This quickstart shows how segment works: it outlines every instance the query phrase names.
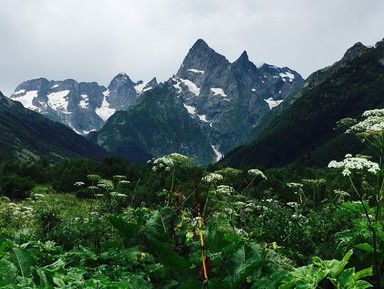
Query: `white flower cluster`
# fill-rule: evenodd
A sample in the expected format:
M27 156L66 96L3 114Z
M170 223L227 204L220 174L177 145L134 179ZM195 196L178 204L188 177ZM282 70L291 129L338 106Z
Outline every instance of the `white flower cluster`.
M155 159L149 161L148 163L152 163L153 164L152 171L156 171L160 169L164 169L165 171L169 171L177 165L187 164L191 164L192 160L186 156L183 155L178 153L171 153L173 154L166 155L162 157Z
M358 171L365 170L371 173L376 174L380 171L380 168L378 164L374 162L370 161L362 156L357 156L353 157L351 154L347 154L344 160L339 162L334 160L329 163L328 166L330 168L334 168L343 169L342 174L345 176L350 176L353 171Z
M115 192L111 192L110 195L114 197L126 198L128 196L126 195L121 193Z
M365 111L362 116L366 119L364 119L347 130L346 133L372 133L383 132L384 130L384 109L373 109L375 110L371 110Z
M255 169L250 169L249 171L248 169L248 174L255 177L259 176L260 177L265 180L267 180L267 178L261 170Z
M292 183L287 183L287 186L290 188L294 189L298 189L303 187L303 184L299 183L291 182Z
M384 117L384 109L372 109L374 110L369 110L364 112L362 116L364 117L375 116L380 116Z
M75 182L74 185L76 187L80 187L85 185L85 183L81 181L77 181L79 182Z
M97 187L104 189L108 191L110 191L114 189L114 185L112 181L105 179L100 179L97 185Z
M3 212L8 211L16 218L25 219L29 219L32 217L33 213L33 208L22 204L21 203L17 203L9 202L10 203L5 203L5 206L2 206L2 208L0 208L0 213L5 213Z
M221 181L223 178L223 176L219 174L215 173L209 173L209 174L203 177L202 180L204 182L209 183Z
M235 192L234 188L230 186L224 185L219 185L216 190L215 189L216 194L229 196Z

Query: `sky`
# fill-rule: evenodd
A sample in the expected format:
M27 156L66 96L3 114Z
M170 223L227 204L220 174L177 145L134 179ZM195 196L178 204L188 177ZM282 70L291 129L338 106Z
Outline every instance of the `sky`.
M175 74L189 49L197 39L202 38L214 49L231 61L237 60L243 50L247 50L250 60L257 64L265 62L279 66L288 66L305 76L340 59L348 48L359 41L367 45L373 45L384 38L384 0L176 0L0 0L0 90L9 95L14 91L17 85L26 80L41 77L53 80L75 79L79 81L96 81L106 86L117 73L125 71L134 81L148 80L155 76L162 82Z

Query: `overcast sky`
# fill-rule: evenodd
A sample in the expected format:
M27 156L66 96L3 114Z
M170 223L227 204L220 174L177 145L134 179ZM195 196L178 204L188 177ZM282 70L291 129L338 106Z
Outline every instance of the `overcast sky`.
M172 0L0 0L0 90L9 95L23 80L40 77L56 80L71 78L81 81L96 81L106 86L117 72L125 72L134 80L147 80L155 76L162 82L176 72L188 50L198 38L202 38L215 50L233 62L245 49L254 63L265 62L280 66L288 66L306 77L312 72L338 60L348 48L358 41L370 46L384 38L384 0Z

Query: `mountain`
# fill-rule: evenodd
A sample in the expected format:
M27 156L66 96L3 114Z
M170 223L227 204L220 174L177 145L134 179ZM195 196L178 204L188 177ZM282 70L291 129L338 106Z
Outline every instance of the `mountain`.
M101 86L95 82L80 82L70 79L62 81L50 81L44 78L35 79L24 82L18 86L10 98L13 100L21 102L24 107L40 113L54 121L58 121L73 129L76 133L85 135L92 131L99 130L110 116L116 111L127 109L130 105L135 104L140 94L144 91L156 86L157 82L155 78L149 82L145 83L141 81L135 83L124 73L119 73L110 83L107 88Z
M38 159L42 157L51 160L57 160L65 158L97 158L102 157L107 154L103 149L80 136L64 125L50 120L40 114L24 108L20 103L11 100L6 97L0 92L0 160L12 160L16 159L28 161Z
M100 131L90 134L89 138L109 151L137 162L143 162L149 159L153 156L159 156L175 152L181 153L195 158L199 163L206 164L211 162L214 158L215 154L199 125L198 122L190 117L181 100L174 95L173 87L166 82L149 91L145 92L138 104L130 107L125 111L121 111L117 112L111 117Z
M287 98L285 103L264 119L255 138L252 143L241 147L228 154L223 163L234 167L281 166L294 162L312 166L323 166L333 159L340 159L347 153L357 153L362 151L363 145L352 136L344 134L343 130L335 129L337 121L347 117L358 118L365 110L384 107L384 41L380 41L373 47L369 48L360 43L356 44L347 51L341 60L330 66L313 73L305 82L303 86Z
M283 102L288 95L303 83L303 78L296 72L286 67L281 68L267 64L258 67L249 60L248 54L245 50L236 61L232 63L209 47L207 43L199 39L189 51L178 71L171 79L178 95L183 101L192 118L199 120L202 127L210 127L206 129L209 141L222 153L225 154L237 146L247 141L253 128L258 125L262 117Z
M92 134L89 138L109 151L127 157L140 148L140 156L150 155L157 156L174 152L182 153L195 158L201 164L206 164L219 160L224 154L248 139L249 134L263 116L270 113L273 108L277 106L295 89L304 81L297 72L285 67L281 68L271 65L265 64L258 68L250 61L246 52L242 53L238 60L232 63L209 47L203 40L199 39L192 47L186 56L177 73L167 81L152 90L143 92L136 105L130 106L127 111L117 113L109 119L101 130Z

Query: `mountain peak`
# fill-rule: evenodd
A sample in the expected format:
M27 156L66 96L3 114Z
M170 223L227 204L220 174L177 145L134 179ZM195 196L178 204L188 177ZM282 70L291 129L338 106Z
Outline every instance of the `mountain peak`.
M120 86L120 85L128 83L130 87L131 86L134 86L134 83L126 73L122 72L121 72L114 77L109 85L109 87L112 87L117 85Z
M198 39L193 45L191 49L200 49L204 48L202 49L210 48L206 42L202 39Z
M246 50L244 50L240 56L239 59L249 60L248 54Z
M240 56L234 63L239 64L246 64L250 62L249 59L248 54L246 50L244 50Z
M213 49L202 39L198 39L190 49L188 53L184 59L182 64L177 74L179 76L183 78L187 78L188 70L198 70L205 71L209 71L215 67L221 67L223 68L229 65L229 61L222 55L218 53Z
M365 51L369 48L360 42L357 42L350 48L346 51L342 59L344 61L349 61L359 56L365 52Z

